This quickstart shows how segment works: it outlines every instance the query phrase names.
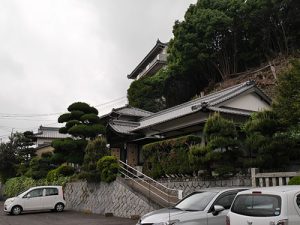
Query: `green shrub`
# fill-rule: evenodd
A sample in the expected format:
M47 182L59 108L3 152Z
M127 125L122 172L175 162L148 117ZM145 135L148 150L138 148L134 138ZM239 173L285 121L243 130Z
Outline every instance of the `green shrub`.
M48 172L46 179L49 182L54 182L58 180L59 180L60 177L66 177L70 176L74 174L75 170L73 167L66 165L61 165L59 167Z
M300 185L300 176L295 176L297 177L293 177L288 183L288 185Z
M80 180L86 180L88 182L100 182L101 180L101 176L99 172L97 171L93 172L85 171L81 171L75 178L79 179Z
M75 173L75 169L71 166L65 165L61 165L61 166L57 168L59 172L59 174L63 175L64 176L70 176L74 174Z
M115 180L117 176L119 168L118 161L116 157L112 156L105 156L98 160L97 164L97 168L100 173L101 179L103 181L109 183Z
M49 170L51 170L50 160L51 159L47 157L43 158L45 157L39 158L35 157L31 159L30 163L29 168L25 174L25 176L29 177L33 179L41 179L46 177Z
M22 176L23 177L18 177L12 178L6 181L4 191L4 195L7 197L11 197L15 196L28 189L31 187L36 186L36 181L31 178L26 177Z
M4 194L7 197L11 197L16 196L26 190L30 188L35 186L54 185L63 186L70 181L70 177L65 177L59 176L56 180L52 181L48 181L47 179L43 179L35 180L34 179L23 176L21 177L15 177L10 179L5 183Z
M47 175L46 179L48 182L52 182L58 179L60 175L59 174L58 170L56 169L52 169L54 170L49 171Z

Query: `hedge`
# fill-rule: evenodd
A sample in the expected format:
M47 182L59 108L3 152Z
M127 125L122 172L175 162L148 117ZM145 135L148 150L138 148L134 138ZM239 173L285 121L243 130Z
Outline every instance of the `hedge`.
M290 180L288 183L288 185L300 185L300 176L295 176L297 177L294 177L291 179Z
M168 174L193 174L193 169L189 161L188 153L191 146L201 143L202 139L201 137L193 135L189 135L183 137L170 139L156 142L145 145L142 149L142 155L144 159L144 163L143 172L148 175L154 178L159 178Z
M51 185L56 185L63 186L70 181L70 177L60 177L56 180L52 182L47 181L46 179L34 180L34 179L23 176L21 177L15 177L8 180L7 181L4 186L4 195L7 197L14 197L32 187L38 186Z

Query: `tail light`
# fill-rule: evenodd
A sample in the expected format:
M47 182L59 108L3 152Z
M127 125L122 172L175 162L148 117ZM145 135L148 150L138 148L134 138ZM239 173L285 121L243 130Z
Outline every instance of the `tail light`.
M226 218L226 225L230 225L230 219L227 215Z
M286 219L278 221L276 225L288 225L288 221L289 220Z

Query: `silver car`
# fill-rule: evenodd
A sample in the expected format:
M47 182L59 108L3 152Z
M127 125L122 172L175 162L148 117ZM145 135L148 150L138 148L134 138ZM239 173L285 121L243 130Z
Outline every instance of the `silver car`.
M137 225L225 225L226 216L231 205L237 193L244 190L246 190L249 188L231 188L227 189L221 188L215 188L211 189L205 189L198 191L194 192L186 197L178 203L172 208L165 208L151 212L145 215L138 221Z

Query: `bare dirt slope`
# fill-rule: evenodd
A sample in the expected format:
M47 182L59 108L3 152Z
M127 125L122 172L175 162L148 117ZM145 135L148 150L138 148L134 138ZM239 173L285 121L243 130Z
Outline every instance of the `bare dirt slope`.
M278 77L288 67L288 63L291 58L279 57L262 66L261 67L249 70L242 73L233 74L229 76L227 80L214 84L210 85L210 87L205 91L206 95L208 92L221 90L234 85L250 80L254 80L259 87L271 98L275 98L275 93L276 81Z

